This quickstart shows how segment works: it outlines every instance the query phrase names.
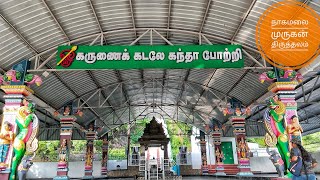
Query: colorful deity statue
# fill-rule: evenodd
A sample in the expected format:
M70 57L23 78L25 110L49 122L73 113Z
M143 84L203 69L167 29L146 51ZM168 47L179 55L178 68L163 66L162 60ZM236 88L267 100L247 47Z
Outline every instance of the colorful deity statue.
M293 70L288 70L276 69L278 70L274 70L262 73L259 78L260 82L263 83L265 82L263 81L276 81L277 79L278 78L283 79L287 79L287 81L291 81L296 80L300 82L302 81L302 75L299 73Z
M65 139L63 139L60 147L59 154L59 163L66 163L67 159L66 159L68 151L68 149L67 140Z
M294 114L291 118L291 123L287 125L287 133L289 137L289 139L299 139L297 140L301 141L301 134L303 131L303 130L300 124L299 123L298 117L295 115Z
M87 155L86 156L86 161L85 165L88 166L92 166L92 162L93 154L89 148Z
M12 131L12 125L8 122L7 121L3 123L3 127L4 126L0 134L0 167L7 167L7 163L6 165L5 162L7 158L8 151L10 146L11 145L14 138L14 133Z
M280 101L277 95L276 95L269 99L268 104L269 109L266 111L264 119L265 119L265 125L267 132L265 136L265 142L267 146L271 147L276 145L281 156L285 164L285 168L287 169L289 168L290 160L289 162L290 157L289 148L288 138L285 126L286 122L285 121L285 116L286 108L284 103Z
M0 76L0 86L1 84L5 85L9 84L12 82L20 82L23 84L25 84L30 87L33 84L37 84L35 85L40 86L42 83L42 79L39 75L29 74L25 74L25 76L23 71L15 70L12 69L8 71L2 76ZM23 78L24 75L24 80Z
M224 157L223 153L218 147L215 152L216 160L217 164L223 163L223 159Z
M248 154L249 149L246 142L245 142L243 137L242 136L238 142L238 154L241 155L237 157L241 157L239 158L244 159L248 158L247 154Z
M33 103L28 103L28 101L24 100L23 102L23 106L19 108L16 117L16 124L18 128L18 133L14 140L13 145L14 156L12 162L11 172L10 179L13 180L15 179L17 171L17 168L26 152L27 150L27 153L32 153L36 151L38 147L38 141L36 138L36 134L37 136L39 126L38 119L35 115L34 113L35 109L35 107Z

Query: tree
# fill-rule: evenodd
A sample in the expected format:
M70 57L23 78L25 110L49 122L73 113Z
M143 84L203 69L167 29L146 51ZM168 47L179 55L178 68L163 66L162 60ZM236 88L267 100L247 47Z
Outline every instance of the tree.
M168 133L170 137L171 147L172 153L172 157L176 162L176 157L178 153L179 155L179 147L184 146L186 146L189 152L191 149L190 135L188 133L192 128L192 126L185 123L179 122L175 122L172 120L167 120L164 122L166 122Z

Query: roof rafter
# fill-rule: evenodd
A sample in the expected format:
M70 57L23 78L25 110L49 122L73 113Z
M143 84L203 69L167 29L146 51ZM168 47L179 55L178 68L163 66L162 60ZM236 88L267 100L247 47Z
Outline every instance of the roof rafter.
M252 1L248 9L242 18L241 22L240 23L236 30L231 39L231 43L232 42L236 39L235 38L240 30L242 26L246 20L252 9L257 1L258 0L252 0Z
M96 13L96 11L93 5L91 0L88 0L88 1L93 12L93 14L97 23L98 26L101 33L102 38L105 42L106 45L107 43L105 36L103 34L104 31L103 30L100 22L98 17Z
M137 38L137 34L135 21L133 8L132 1L133 0L129 0L129 4L131 13L132 23L135 34L135 38Z
M212 0L208 0L205 12L204 13L201 25L199 29L199 33L201 33L203 29L205 22L207 18L208 13L210 8L210 6L212 2Z
M11 29L14 33L18 35L18 36L27 46L29 48L37 55L40 53L26 40L26 39L11 23L3 16L1 12L0 11L0 16L3 20Z
M46 2L44 1L46 0L42 0L42 2L45 6L49 12L51 16L58 26L59 28L62 32L68 41L72 41L70 39L63 28L62 27L58 20L57 19L54 15L53 13Z
M167 29L170 29L170 26L171 14L172 0L169 0L168 8L168 12L167 25ZM166 35L166 39L170 38L169 37L169 31L167 31Z

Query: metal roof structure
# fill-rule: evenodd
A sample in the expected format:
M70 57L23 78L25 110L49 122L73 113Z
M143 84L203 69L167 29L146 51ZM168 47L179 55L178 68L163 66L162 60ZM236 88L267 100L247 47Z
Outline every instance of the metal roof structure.
M10 69L12 65L23 59L30 59L33 68L30 72L41 74L45 71L49 72L49 76L43 78L44 82L41 87L31 86L35 92L34 97L46 104L37 107L37 114L41 120L40 139L59 139L59 121L48 112L48 108L59 109L64 106L67 102L74 101L84 110L84 117L78 118L77 123L82 127L95 120L97 126L103 127L102 134L122 124L134 121L152 115L186 122L201 128L213 117L226 124L227 118L222 115L221 108L227 99L236 98L246 106L253 106L253 114L248 117L247 128L247 136L262 136L265 132L261 120L264 108L261 98L265 97L269 83L261 84L258 79L258 74L271 68L260 56L255 45L255 25L260 16L275 0L107 0L0 0L0 65L2 73ZM55 54L59 45L160 45L196 44L240 44L244 47L245 61L245 69L159 69L127 70L55 71ZM299 103L299 114L302 126L307 134L320 129L319 118L320 111L318 107L320 91L320 87L318 69L314 69L297 88L297 99ZM305 0L300 2L310 5L319 15L320 11L320 0ZM75 131L73 139L83 139L83 133L79 130ZM233 137L230 125L225 135ZM0 101L4 103L2 91Z

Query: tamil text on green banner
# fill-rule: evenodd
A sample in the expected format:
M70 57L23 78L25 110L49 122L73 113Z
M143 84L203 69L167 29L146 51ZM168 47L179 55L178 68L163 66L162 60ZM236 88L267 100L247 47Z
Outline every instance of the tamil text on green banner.
M179 46L59 46L57 56L57 69L135 69L139 69L158 68L169 69L216 68L243 68L244 62L241 45L188 45L182 46Z

